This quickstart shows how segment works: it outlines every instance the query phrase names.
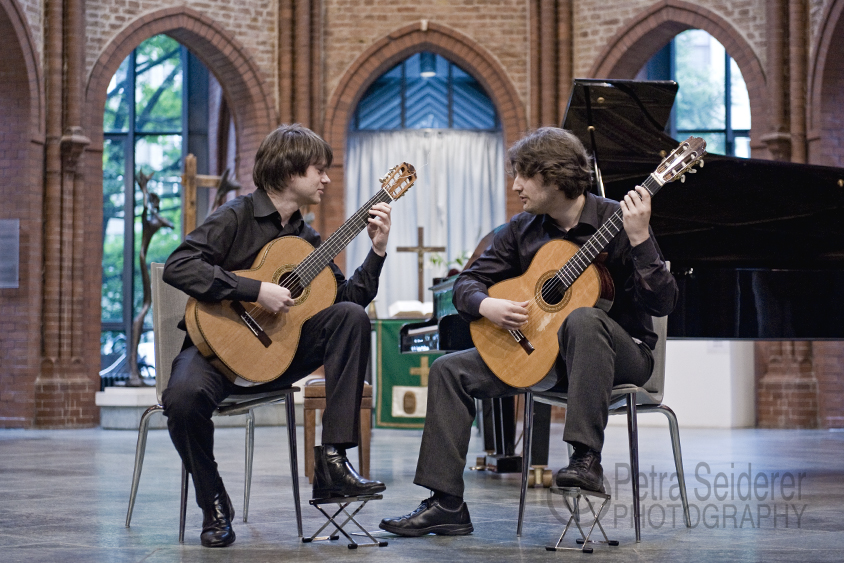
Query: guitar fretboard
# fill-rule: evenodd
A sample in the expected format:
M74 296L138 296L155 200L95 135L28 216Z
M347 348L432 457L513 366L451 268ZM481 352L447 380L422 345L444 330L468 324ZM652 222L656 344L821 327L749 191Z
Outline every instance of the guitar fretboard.
M304 288L306 287L367 225L371 207L382 202L388 203L394 200L386 190L381 189L313 252L302 261L293 271Z
M610 242L623 228L623 216L620 207L601 226L596 232L567 262L554 276L563 284L562 291L567 290L588 267ZM662 187L652 176L648 176L646 180L641 184L652 196Z

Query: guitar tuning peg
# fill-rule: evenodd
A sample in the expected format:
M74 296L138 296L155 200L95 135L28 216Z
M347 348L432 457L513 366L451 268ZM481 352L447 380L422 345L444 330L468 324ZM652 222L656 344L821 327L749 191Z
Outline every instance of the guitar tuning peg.
M687 171L690 173L697 173L697 170L693 168L691 168Z
M704 161L702 158L699 162L699 167L702 168L704 167Z
M379 182L382 183L384 183L386 180L386 176L384 177L379 178Z
M680 182L683 183L685 182L686 178L685 174L684 174L680 176Z

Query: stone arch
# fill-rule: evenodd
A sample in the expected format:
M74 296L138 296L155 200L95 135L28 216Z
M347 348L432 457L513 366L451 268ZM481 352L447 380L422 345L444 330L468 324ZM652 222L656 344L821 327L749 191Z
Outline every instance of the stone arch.
M102 152L103 117L108 83L124 59L143 41L153 36L165 33L190 49L216 77L222 88L235 122L237 145L237 178L248 192L252 187L252 171L254 156L261 141L277 125L277 112L263 76L246 48L221 26L210 18L188 7L178 6L146 13L131 22L119 32L100 54L89 75L86 90L86 110L87 122L85 128L92 142L89 151ZM92 173L89 184L93 190L102 183L93 173L99 163L95 157L90 164Z
M826 8L820 20L821 24L811 51L807 101L809 105L807 113L808 125L809 163L844 167L844 120L841 116L841 109L844 105L844 48L841 44L840 39L844 33L844 0L834 0Z
M5 324L5 337L0 340L0 355L4 360L0 379L0 427L31 427L35 417L35 384L39 371L39 356L41 333L40 312L41 308L43 240L43 167L45 134L44 125L45 97L40 57L23 8L17 0L0 0L0 36L5 38L0 44L0 151L0 219L15 219L19 221L18 287L0 289L0 312Z
M750 44L729 22L708 9L680 0L665 0L654 4L623 27L624 31L610 42L597 58L589 75L598 78L634 78L639 69L660 49L679 33L689 29L701 29L709 33L722 44L738 65L747 86L751 109L751 140L754 149L764 149L765 145L758 140L766 129L767 117L764 103L767 99L766 82L763 67Z
M326 141L332 146L335 156L332 173L335 180L342 180L345 142L349 122L358 102L368 87L382 74L412 54L425 50L442 55L455 63L481 83L494 103L501 122L505 145L512 143L527 129L527 120L524 106L505 69L491 53L467 35L445 25L432 22L422 21L398 29L376 41L349 66L332 95L327 107L324 129ZM326 193L321 206L320 229L324 232L332 232L342 223L343 207L343 194L336 191ZM522 210L517 198L508 189L506 208L508 217Z

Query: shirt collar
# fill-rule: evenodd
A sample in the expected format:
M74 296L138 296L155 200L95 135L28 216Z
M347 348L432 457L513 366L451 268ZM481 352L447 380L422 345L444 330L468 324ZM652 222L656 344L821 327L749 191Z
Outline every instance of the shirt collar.
M598 215L597 200L597 196L590 192L585 192L586 199L577 225L570 230L575 231L581 229L583 225L589 225L595 232L601 225L601 221ZM562 231L548 214L542 216L542 224L546 231L552 229L558 231Z
M280 217L277 210L266 192L261 189L256 189L253 193L253 213L256 218L269 217L275 216L276 222L280 221ZM293 214L284 229L289 229L295 232L299 232L303 219L300 210L296 210Z

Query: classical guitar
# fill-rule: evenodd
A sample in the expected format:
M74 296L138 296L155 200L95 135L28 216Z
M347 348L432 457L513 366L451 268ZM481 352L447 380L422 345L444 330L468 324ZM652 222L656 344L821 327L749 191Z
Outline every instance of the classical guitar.
M604 248L623 227L622 212L619 208L582 247L565 240L553 240L542 246L533 259L527 271L520 276L494 284L488 289L491 297L519 301L528 301L528 322L520 330L504 330L483 317L470 324L472 340L485 362L499 379L511 386L521 388L529 387L541 381L551 369L559 353L557 333L566 317L576 308L596 306L608 311L614 297L614 288L608 271L595 260ZM702 138L690 137L667 156L642 184L653 196L664 184L680 178L683 182L685 171L696 172L693 165L699 161L702 168L706 143Z
M336 231L316 249L300 237L281 237L270 242L259 252L251 269L234 272L240 276L277 284L290 290L295 303L286 314L273 314L256 303L245 303L237 301L204 302L190 298L186 308L185 319L190 338L204 357L235 383L246 386L268 382L277 378L287 370L296 352L303 323L334 303L337 290L336 280L328 264L368 225L369 211L376 203L397 201L417 180L413 165L403 163L391 169L381 181L381 189Z

